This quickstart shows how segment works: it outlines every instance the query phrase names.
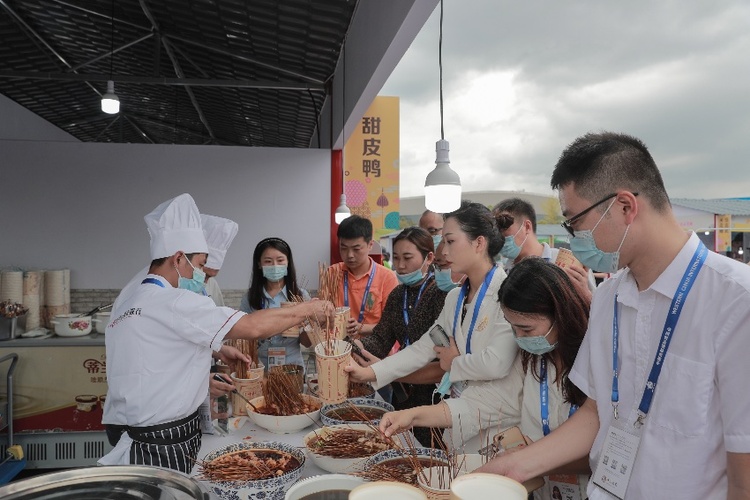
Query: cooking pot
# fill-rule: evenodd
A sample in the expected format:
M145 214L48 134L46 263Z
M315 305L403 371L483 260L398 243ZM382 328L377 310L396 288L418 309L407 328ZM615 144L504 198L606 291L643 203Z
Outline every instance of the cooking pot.
M92 327L92 323L91 316L81 316L78 314L65 314L55 316L51 322L54 326L55 332L57 335L65 337L71 337L82 336L90 334Z
M0 488L0 497L4 500L78 500L84 498L116 498L120 500L211 500L216 498L202 483L186 475L172 470L148 466L127 465L99 467L80 468L40 475L27 479L13 482Z
M105 333L105 330L110 320L111 312L97 312L93 317L93 321L96 332L103 334Z

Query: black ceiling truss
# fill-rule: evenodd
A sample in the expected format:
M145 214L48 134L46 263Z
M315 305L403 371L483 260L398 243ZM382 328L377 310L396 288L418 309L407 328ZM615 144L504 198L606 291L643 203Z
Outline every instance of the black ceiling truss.
M90 0L81 5L62 0L0 0L0 92L81 140L86 141L304 147L320 144L314 136L327 91L357 0L223 0L219 2L187 2L183 0L118 0L113 14L110 0ZM100 111L99 99L109 79L115 80L115 92L121 100L121 114L115 118ZM110 47L110 31L114 20L114 40Z

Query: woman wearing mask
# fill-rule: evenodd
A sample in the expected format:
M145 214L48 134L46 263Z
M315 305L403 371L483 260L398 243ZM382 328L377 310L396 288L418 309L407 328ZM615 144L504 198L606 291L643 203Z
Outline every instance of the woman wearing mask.
M441 235L436 246L434 264L434 271L436 284L438 288L446 293L462 284L467 275L460 273L451 271L451 262L446 259L443 252L445 245ZM433 235L433 242L436 240Z
M393 269L396 273L400 284L389 294L380 322L375 326L372 334L361 339L362 346L369 355L367 360L359 359L365 364L384 358L391 352L397 352L418 341L435 321L443 307L447 292L440 290L436 285L432 268L434 254L432 238L426 230L416 226L404 229L393 241ZM444 372L436 361L428 370L413 375L399 383L394 384L394 395L392 403L396 409L403 409L431 403L435 383L439 381ZM426 445L430 444L430 429L415 429L415 435L420 442Z
M504 378L510 371L517 349L510 327L503 317L495 297L506 274L493 260L504 243L501 232L507 225L507 219L496 220L487 207L477 203L463 202L459 209L446 215L443 228L444 256L451 264L451 270L467 275L463 285L450 291L436 323L448 335L449 347L436 346L430 335L425 335L402 351L369 366L362 367L354 363L345 368L355 380L374 381L376 386L382 386L422 368L437 357L443 370L447 372L437 389L443 394L450 393L453 398L458 397L465 391L482 393L489 381ZM454 447L464 446L471 436L471 425L467 423L451 436ZM491 426L497 425L500 415L497 409L481 413L483 420L487 417Z
M250 313L257 310L280 307L283 302L310 300L310 296L307 290L300 288L297 282L291 247L283 240L274 236L260 241L255 248L253 255L253 269L250 287L242 299L239 310ZM270 338L258 342L258 360L263 363L267 371L270 366L290 364L304 365L300 349L300 342L308 348L311 342L304 331L299 337L284 337L280 333Z
M529 258L520 262L510 271L499 292L498 299L505 317L512 327L515 339L521 350L510 375L493 383L493 390L488 392L489 404L500 408L504 416L519 414L521 431L534 441L540 439L563 423L585 400L585 395L567 378L587 328L589 306L564 270L539 258ZM481 407L478 401L463 397L458 400L447 400L441 405L385 414L379 427L389 436L413 425L454 426L459 422L476 420ZM585 459L566 467L568 473L576 472L581 475L552 475L545 478L545 485L533 494L537 500L550 500L555 489L566 494L566 498L585 499L588 465ZM503 420L501 428L508 427Z

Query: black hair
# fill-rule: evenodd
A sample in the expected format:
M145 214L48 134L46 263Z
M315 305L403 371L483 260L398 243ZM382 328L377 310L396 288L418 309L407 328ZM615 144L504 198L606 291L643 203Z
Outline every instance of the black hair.
M544 316L555 324L558 335L558 344L556 348L561 364L555 382L561 384L565 401L580 406L586 399L586 395L570 381L568 376L586 332L588 323L589 303L580 295L565 271L559 267L540 258L532 257L523 260L512 268L503 282L498 293L498 300L504 309L519 313ZM525 373L530 363L535 379L540 380L536 363L530 362L537 356L522 350L522 359ZM542 355L552 363L551 353Z
M168 257L164 257L152 260L149 269L150 270L156 267L158 267L164 264L170 256L166 256ZM202 252L197 252L193 253L185 253L186 258L192 263L192 258L196 255L197 255Z
M248 291L248 298L249 304L253 309L258 310L262 309L263 305L263 288L267 281L259 267L260 260L262 254L267 248L271 247L283 253L286 257L288 262L287 267L287 275L284 279L287 290L287 298L290 302L292 297L301 297L302 294L297 282L295 268L291 249L287 242L277 237L271 237L263 240L257 244L253 253L252 264L252 273L250 285Z
M462 231L466 233L471 241L476 240L479 236L483 236L487 242L487 246L488 258L494 263L494 259L504 245L505 239L502 232L512 225L513 221L512 217L506 215L496 216L484 205L466 200L464 200L458 209L443 216L444 221L454 217Z
M394 238L393 243L394 249L396 243L402 240L407 240L414 244L424 259L430 252L435 253L434 244L431 236L427 230L417 226L411 226L403 230Z
M622 189L630 191L648 199L655 210L662 213L671 206L660 172L646 146L641 140L625 134L609 132L589 133L576 139L563 151L554 169L551 179L551 187L557 190L571 183L575 183L575 193L593 202L604 198ZM603 211L607 205L603 205L599 211Z
M501 213L505 212L510 214L514 217L521 217L531 221L533 233L536 233L537 229L537 219L535 210L531 203L525 200L518 198L512 198L501 201L493 207L493 213Z
M368 243L372 240L373 234L373 227L370 220L357 215L351 215L343 221L340 224L337 230L337 237L340 239L356 239L362 237Z

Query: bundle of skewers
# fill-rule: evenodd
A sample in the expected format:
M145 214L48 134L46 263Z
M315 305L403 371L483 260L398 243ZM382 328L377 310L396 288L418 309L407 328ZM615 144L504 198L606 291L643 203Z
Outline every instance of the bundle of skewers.
M380 433L371 429L341 428L324 428L324 431L317 431L315 437L307 443L309 449L314 453L335 458L359 458L366 457L393 447L394 441L385 437Z
M198 475L199 479L217 482L238 481L252 481L272 478L280 476L289 471L299 467L299 461L288 453L279 450L263 449L248 450L248 448L224 454L210 461L197 461L199 468Z
M249 373L249 369L256 368L258 365L258 346L256 340L238 339L231 340L227 340L226 343L236 348L245 355L252 360L250 367L244 362L238 362L236 367L234 367L235 376L239 379L246 379L250 378Z
M338 303L339 288L341 276L337 269L329 267L323 263L319 263L319 298L322 300L327 300L333 303ZM334 326L327 317L325 325L319 325L324 334L322 341L325 344L323 350L326 356L332 356L340 354L337 350L337 345Z
M319 402L314 402L309 397L305 398L299 391L299 385L298 376L296 373L282 369L271 369L268 374L266 383L263 388L264 404L263 408L259 409L261 413L280 416L299 415L312 412L320 408Z

